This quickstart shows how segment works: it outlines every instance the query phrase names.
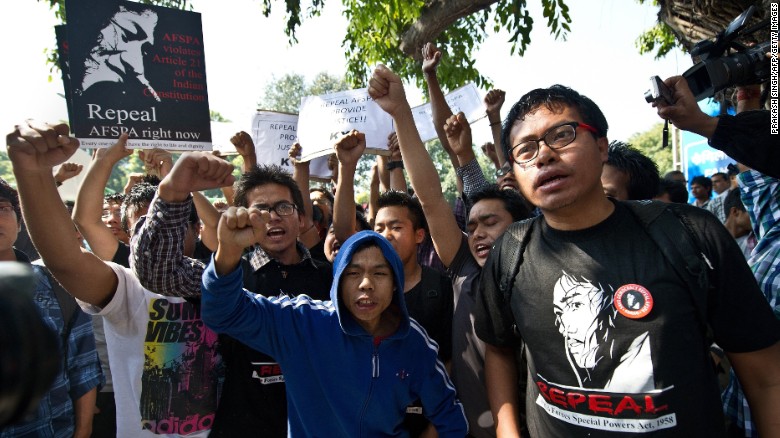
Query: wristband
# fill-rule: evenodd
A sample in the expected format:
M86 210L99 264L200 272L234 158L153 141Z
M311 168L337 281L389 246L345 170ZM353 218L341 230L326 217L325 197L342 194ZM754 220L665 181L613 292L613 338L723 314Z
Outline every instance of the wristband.
M392 170L397 168L404 169L404 164L402 160L398 160L400 161L389 161L386 166L387 171L388 170Z
M489 125L491 127L498 125L501 125L501 121L499 120L500 121L490 122Z
M761 94L760 89L751 88L746 89L739 89L737 92L737 101L741 101L760 98Z

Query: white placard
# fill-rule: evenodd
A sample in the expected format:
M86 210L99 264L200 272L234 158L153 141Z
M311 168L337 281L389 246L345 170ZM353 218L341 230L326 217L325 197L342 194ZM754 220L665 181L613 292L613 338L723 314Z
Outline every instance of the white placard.
M302 147L302 159L307 160L312 158L330 154L334 143L340 136L354 129L366 134L367 152L372 153L382 153L387 151L387 138L393 130L392 118L386 113L373 101L365 88L317 96L309 96L302 98L298 136Z
M292 145L298 141L297 133L299 116L294 114L258 110L252 121L252 137L255 147L258 164L274 164L280 166L289 172L293 173L293 165L290 161L288 153ZM327 167L328 156L321 156L310 160L310 177L322 180L330 180L332 172Z
M474 83L470 83L445 95L445 99L453 114L460 112L464 113L470 124L486 116L484 103ZM437 136L433 122L432 112L430 103L426 103L412 109L414 119L421 138L424 142L432 140L437 138Z

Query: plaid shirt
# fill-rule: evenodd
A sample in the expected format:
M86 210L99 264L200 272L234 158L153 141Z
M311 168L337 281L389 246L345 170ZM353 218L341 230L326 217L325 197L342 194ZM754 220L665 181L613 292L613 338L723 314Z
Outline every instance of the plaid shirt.
M754 170L738 174L742 202L750 216L754 234L758 241L750 256L748 262L761 289L773 310L776 317L780 319L780 238L780 180L765 175ZM745 432L745 436L750 437L759 436L752 418L749 407L736 376L732 369L729 384L722 396L725 413Z
M5 438L25 436L64 438L73 436L75 427L75 414L73 402L104 382L95 346L91 318L79 309L76 313L68 338L67 359L60 362L60 369L49 391L45 393L34 413L26 419L13 425L0 430L0 437ZM47 276L43 272L44 267L33 265L35 284L34 300L47 326L58 335L58 343L63 339L61 335L64 329L64 318L58 301Z
M474 194L490 186L490 182L485 177L476 159L456 169L456 175L461 178L463 185L463 200L465 204L465 212L467 217L471 207L470 197Z
M131 241L131 267L143 286L149 290L167 296L193 297L201 295L201 278L206 266L202 261L183 256L184 237L187 229L187 223L192 203L192 196L182 202L165 202L156 195L149 207L147 215L138 222ZM257 244L249 256L249 262L255 272L272 260ZM302 257L302 261L311 260L310 252L298 241L297 248Z

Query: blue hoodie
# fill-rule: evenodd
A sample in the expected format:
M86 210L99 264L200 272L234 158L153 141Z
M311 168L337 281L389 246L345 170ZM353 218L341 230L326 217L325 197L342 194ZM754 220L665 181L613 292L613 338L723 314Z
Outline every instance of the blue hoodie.
M373 231L364 231L354 235L343 244L334 263L334 278L330 293L331 301L312 300L309 296L267 298L241 289L242 275L240 266L230 274L218 277L212 261L202 276L202 319L214 332L227 334L252 348L270 355L278 361L285 377L288 399L289 436L312 437L405 437L409 434L401 427L406 407L418 399L422 400L424 413L435 426L440 437L465 437L468 428L462 406L456 397L454 387L437 357L438 347L419 324L408 316L403 295L403 267L398 255L386 239ZM396 287L391 305L400 311L401 321L395 333L381 340L375 339L356 321L340 301L339 292L340 278L358 248L368 241L375 242L393 269Z

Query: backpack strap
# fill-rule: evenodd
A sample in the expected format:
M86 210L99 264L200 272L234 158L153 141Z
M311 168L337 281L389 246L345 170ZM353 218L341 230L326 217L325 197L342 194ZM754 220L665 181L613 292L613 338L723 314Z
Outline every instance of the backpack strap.
M539 216L513 223L505 232L505 241L502 247L503 253L501 259L501 265L500 269L502 274L499 284L499 289L502 293L505 301L508 305L510 299L515 278L523 261L523 253L529 241L534 224L539 220Z
M680 210L670 204L654 201L626 201L625 203L640 222L675 271L685 284L696 311L697 319L707 342L708 347L712 342L713 337L711 328L707 322L707 316L709 285L709 273L713 268L709 260L702 250L689 218Z

